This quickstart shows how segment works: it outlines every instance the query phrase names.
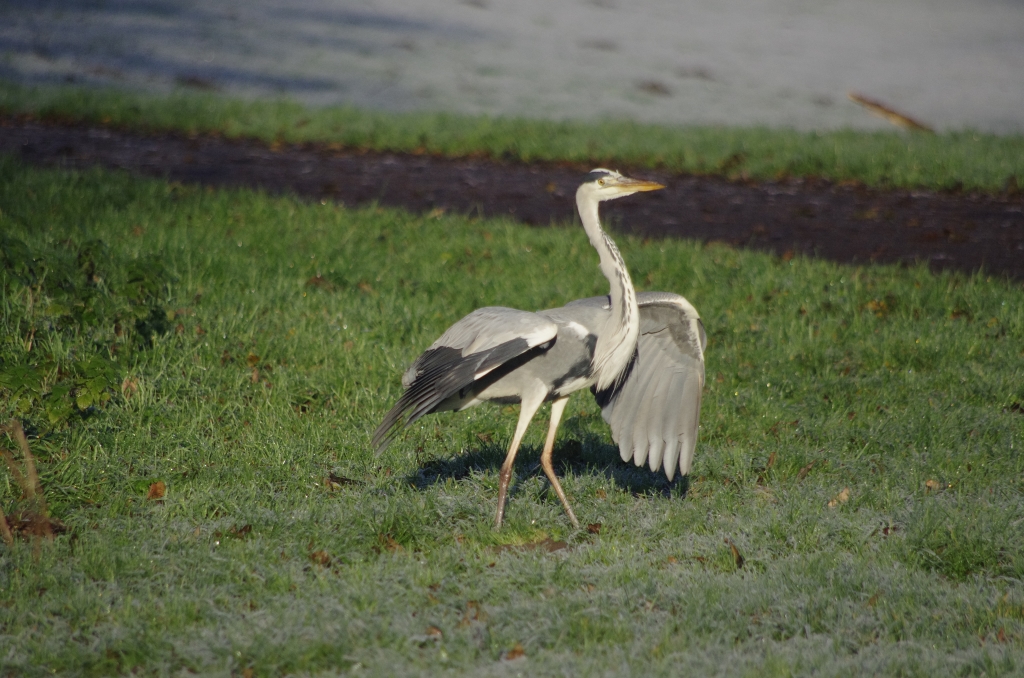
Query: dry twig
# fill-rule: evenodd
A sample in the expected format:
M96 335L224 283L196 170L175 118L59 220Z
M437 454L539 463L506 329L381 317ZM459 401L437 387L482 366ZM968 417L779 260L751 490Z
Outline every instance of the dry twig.
M854 92L848 92L848 98L866 109L873 114L883 118L887 120L891 123L905 129L924 132L934 134L934 129L923 123L899 112L891 108L879 101L868 98Z
M52 540L54 533L53 529L54 523L49 519L45 500L33 456L20 421L14 419L6 426L0 427L0 431L6 432L16 440L21 451L24 464L24 474L18 467L13 454L8 450L0 450L11 474L22 490L23 498L34 505L29 511L20 513L20 517L16 522L21 533L27 532L37 537L42 536ZM0 511L0 533L8 545L13 544L13 532L2 511Z

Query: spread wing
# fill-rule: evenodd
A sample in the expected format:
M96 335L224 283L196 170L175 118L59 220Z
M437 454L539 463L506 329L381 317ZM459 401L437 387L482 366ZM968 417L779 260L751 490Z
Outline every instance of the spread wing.
M404 374L402 380L405 391L376 430L371 443L379 454L396 434L403 416L406 428L423 416L432 412L447 399L508 361L555 338L557 331L556 324L537 314L503 307L485 307L474 311L454 324L418 358Z
M681 475L689 474L697 438L702 390L705 380L703 355L707 337L697 312L686 299L678 295L660 292L638 293L641 327L636 355L624 378L611 388L595 394L604 419L609 424L623 460L633 459L637 467L647 462L653 472L663 467L668 480L673 480L677 466Z

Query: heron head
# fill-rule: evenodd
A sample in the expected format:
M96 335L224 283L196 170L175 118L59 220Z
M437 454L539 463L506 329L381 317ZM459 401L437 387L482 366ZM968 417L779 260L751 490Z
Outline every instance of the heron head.
M597 201L604 201L626 196L637 192L658 190L664 188L664 185L654 182L629 178L616 171L603 168L594 168L586 177L579 190L589 192Z

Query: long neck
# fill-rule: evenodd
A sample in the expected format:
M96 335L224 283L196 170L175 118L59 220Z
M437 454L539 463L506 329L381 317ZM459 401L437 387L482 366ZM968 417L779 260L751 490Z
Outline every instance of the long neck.
M611 312L606 324L598 338L593 361L597 380L596 385L599 390L610 387L629 363L635 350L639 332L639 312L634 288L624 261L617 247L600 225L597 200L582 188L577 193L577 204L584 228L592 245L600 255L600 267L610 286Z

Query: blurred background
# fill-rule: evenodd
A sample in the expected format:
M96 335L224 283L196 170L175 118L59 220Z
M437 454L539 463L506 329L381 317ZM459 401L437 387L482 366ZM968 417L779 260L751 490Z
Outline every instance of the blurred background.
M384 110L438 110L550 118L625 118L644 122L783 126L801 129L886 128L889 124L846 98L850 90L879 101L941 130L969 128L1000 133L1024 132L1024 1L1015 0L0 0L0 77L22 83L75 83L163 91L184 87L244 97L286 97L314 105L344 104Z

